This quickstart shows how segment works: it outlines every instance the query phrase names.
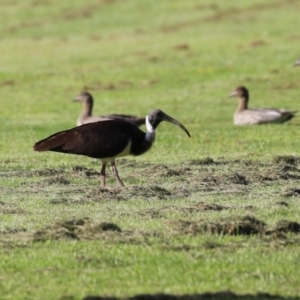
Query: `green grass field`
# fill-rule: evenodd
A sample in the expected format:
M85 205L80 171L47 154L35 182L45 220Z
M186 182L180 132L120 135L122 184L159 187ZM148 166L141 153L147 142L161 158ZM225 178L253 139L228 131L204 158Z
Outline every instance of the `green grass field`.
M92 295L128 298L140 294L188 295L204 299L225 299L266 299L272 295L280 299L300 299L300 293L300 196L299 115L287 124L245 127L234 127L232 120L238 99L227 97L236 86L243 85L250 89L250 107L273 107L300 110L300 68L292 68L300 53L299 14L300 0L232 0L228 1L194 0L88 0L84 1L0 0L0 114L1 118L0 149L0 299L80 299ZM123 113L145 116L154 108L159 108L184 124L193 136L189 138L179 128L166 123L159 126L154 147L141 157L128 157L117 160L118 171L127 188L121 189L108 171L107 189L99 193L100 162L91 158L53 153L36 153L32 148L35 142L55 132L74 127L82 106L71 101L82 90L89 90L95 98L94 114Z

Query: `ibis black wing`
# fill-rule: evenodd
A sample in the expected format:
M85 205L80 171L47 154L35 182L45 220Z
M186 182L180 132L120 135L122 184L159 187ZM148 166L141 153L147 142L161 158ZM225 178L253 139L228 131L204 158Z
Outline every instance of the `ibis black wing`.
M138 127L128 122L108 120L94 123L87 124L64 131L56 133L38 142L34 146L34 150L39 151L53 151L87 156L95 158L101 158L112 157L122 152L132 139L132 135L138 136L141 138L145 135Z

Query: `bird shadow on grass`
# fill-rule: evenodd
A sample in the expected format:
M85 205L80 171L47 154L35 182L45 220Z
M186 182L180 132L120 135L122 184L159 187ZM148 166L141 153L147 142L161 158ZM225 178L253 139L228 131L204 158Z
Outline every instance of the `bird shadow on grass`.
M101 296L87 296L82 299L85 300L120 300L118 299L127 300L218 300L220 299L225 300L229 300L233 299L238 300L265 300L269 299L284 300L299 300L300 298L299 296L293 297L287 297L276 295L272 295L267 293L249 294L240 295L230 291L222 291L218 292L210 292L199 294L171 295L173 294L141 294L126 298L126 297L122 298Z

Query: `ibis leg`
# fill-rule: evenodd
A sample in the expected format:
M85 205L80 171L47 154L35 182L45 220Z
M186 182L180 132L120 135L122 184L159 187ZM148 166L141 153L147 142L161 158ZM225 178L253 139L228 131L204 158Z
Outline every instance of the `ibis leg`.
M106 165L108 164L104 163L103 162L100 174L101 179L101 183L102 187L105 187L105 182L106 174L105 169L106 171Z
M111 164L112 170L114 175L121 186L123 187L125 186L119 176L118 173L115 163L115 161L112 161Z

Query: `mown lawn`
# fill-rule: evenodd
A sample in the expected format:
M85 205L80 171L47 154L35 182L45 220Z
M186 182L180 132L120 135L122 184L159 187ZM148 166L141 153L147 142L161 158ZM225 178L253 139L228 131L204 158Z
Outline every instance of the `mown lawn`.
M1 123L0 140L0 299L80 299L92 295L128 298L138 294L199 295L228 291L229 300L238 294L240 299L264 299L263 292L281 299L297 299L300 295L299 281L300 243L300 162L299 117L284 125L233 127L232 117L238 100L227 97L236 86L243 85L249 89L251 107L274 107L299 110L300 69L292 67L299 55L300 0L253 0L214 2L210 0L164 0L158 1L132 0L42 1L0 0L0 108ZM154 147L141 157L119 159L116 166L127 188L121 189L109 171L106 191L99 192L99 162L90 158L54 153L37 153L31 148L35 142L55 132L74 127L82 106L71 101L82 90L89 90L95 98L94 114L125 113L144 116L154 108L159 108L184 124L192 134L190 139L178 128L164 122L159 126Z

